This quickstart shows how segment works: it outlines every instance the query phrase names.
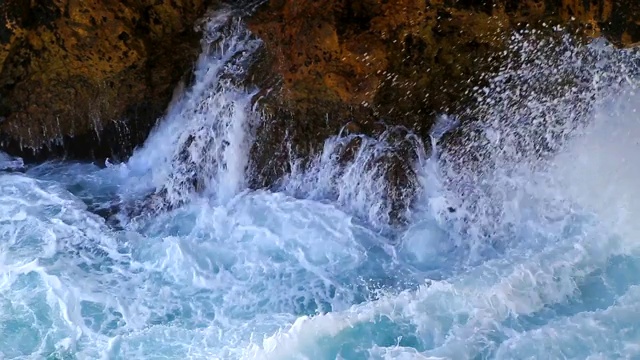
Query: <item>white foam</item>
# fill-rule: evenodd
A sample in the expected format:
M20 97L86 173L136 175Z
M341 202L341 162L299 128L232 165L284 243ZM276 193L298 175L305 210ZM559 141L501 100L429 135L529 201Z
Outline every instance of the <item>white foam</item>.
M439 224L415 223L404 236L401 249L418 262L437 263L441 255L456 270L449 279L421 287L417 292L408 291L356 306L342 312L300 318L293 324L249 348L246 358L341 358L341 346L372 333L356 334L354 329L385 331L380 324L380 318L388 318L396 324L412 323L422 351L370 344L379 356L397 348L402 356L468 359L497 353L503 356L530 356L526 353L505 352L500 344L519 339L529 318L540 318L543 338L557 350L577 346L579 340L573 335L561 340L552 331L569 331L555 322L543 319L548 308L573 306L579 318L589 319L593 317L588 310L579 310L581 301L594 301L588 291L591 283L600 278L607 284L616 282L616 274L598 275L618 256L637 257L638 247L632 239L638 233L633 220L640 212L632 205L635 194L633 186L640 178L631 156L636 153L634 107L603 117L608 108L607 98L616 97L615 105L634 104L639 100L617 81L632 82L623 65L634 59L632 54L614 52L598 44L589 48L553 48L554 56L547 56L546 48L517 42L518 55L533 61L513 72L506 71L496 79L482 99L486 107L479 110L480 120L467 129L480 126L481 137L470 137L469 149L444 149L435 163L434 158L424 161L423 183L434 186L425 192L427 205L422 207ZM587 348L590 355L607 354L620 346L601 341ZM451 264L453 248L466 248L460 263ZM576 81L549 91L548 86L568 79ZM606 285L613 297L618 296L613 285ZM470 156L479 156L481 161L472 164ZM631 216L620 216L620 209L626 210ZM456 204L453 214L447 209ZM611 64L622 64L612 69Z
M125 165L134 177L129 186L144 189L153 188L167 190L166 198L170 203L179 204L191 198L196 190L192 184L197 181L197 190L212 193L221 201L228 201L246 186L245 172L248 165L248 153L252 139L250 128L252 119L251 99L256 92L242 88L241 82L251 57L260 44L259 40L254 38L232 11L220 11L211 16L201 26L204 33L203 51L195 67L193 85L172 104L167 113L145 143Z
M353 307L345 312L328 314L310 318L299 318L286 332L280 332L265 340L261 347L252 349L248 356L254 358L313 358L313 354L323 354L322 344L342 339L346 330L363 324L375 328L381 317L387 317L398 323L409 322L416 326L418 336L430 350L423 355L438 358L472 358L487 347L495 347L499 344L487 339L491 334L510 333L504 322L511 318L533 315L547 307L563 303L578 294L582 279L606 265L610 257L624 252L614 239L599 238L595 231L584 238L566 238L560 245L539 253L512 254L509 258L490 261L477 268L445 281L429 283L416 292L408 292Z
M509 359L527 357L562 357L600 359L610 358L611 354L625 358L634 358L640 356L640 333L637 328L640 311L638 303L640 292L639 286L634 286L613 305L605 309L582 313L568 317L555 320L543 327L516 335L503 343L496 353L496 359Z
M9 156L9 155L0 151L0 171L5 170L18 170L24 168L24 163L22 159L21 158Z
M408 212L412 197L412 186L419 186L415 183L401 184L389 184L389 167L397 161L393 157L400 146L408 146L409 152L413 152L416 158L426 156L422 142L413 134L407 131L402 141L406 144L398 144L399 139L389 140L397 133L402 134L406 130L399 128L390 128L377 138L360 135L333 136L326 140L322 152L303 168L299 159L293 159L291 174L284 177L282 190L294 196L323 201L332 200L350 213L378 228L384 228L388 226L392 217L391 187L405 186L407 194L397 200ZM413 164L409 164L407 169L411 169Z

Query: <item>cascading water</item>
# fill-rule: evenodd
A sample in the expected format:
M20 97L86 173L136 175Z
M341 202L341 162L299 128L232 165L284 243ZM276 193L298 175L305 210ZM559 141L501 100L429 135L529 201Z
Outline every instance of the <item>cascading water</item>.
M187 201L194 191L215 190L215 198L228 200L244 188L244 176L248 163L248 153L250 145L250 121L255 117L250 110L251 99L257 93L241 88L243 77L253 54L260 45L260 41L252 37L231 11L222 11L214 15L200 26L205 35L203 42L203 51L194 71L194 85L172 105L166 117L154 131L144 146L128 161L127 168L149 179L143 183L143 189L151 187L158 191L165 191L164 198L171 205L179 205Z
M375 139L352 135L328 139L323 153L306 168L298 167L282 181L281 192L246 189L252 131L259 117L251 106L255 90L242 88L243 73L259 43L230 12L217 12L204 23L203 53L195 69L193 85L175 102L144 145L128 162L101 169L90 164L59 162L24 168L21 161L0 154L0 352L5 358L92 359L192 358L197 359L404 359L634 358L640 356L640 255L637 238L640 199L634 186L640 179L636 114L637 53L612 49L598 42L585 47L562 42L546 47L530 37L513 36L513 60L483 89L477 89L478 106L468 113L442 117L433 131L429 152L411 133L404 137L415 153L414 170L421 187L414 195L407 227L379 231L390 217L383 163L372 167L392 148L388 137ZM140 207L134 217L124 210L117 228L96 214L115 205ZM444 146L448 136L458 136L466 146ZM349 160L338 161L337 155L353 143Z

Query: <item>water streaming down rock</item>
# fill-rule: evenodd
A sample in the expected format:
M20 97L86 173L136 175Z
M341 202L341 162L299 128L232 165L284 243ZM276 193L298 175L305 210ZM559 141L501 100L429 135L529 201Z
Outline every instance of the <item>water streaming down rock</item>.
M252 140L251 125L257 118L252 109L251 100L257 91L244 88L244 77L254 54L261 42L248 32L233 10L217 12L200 25L204 34L203 51L194 70L193 86L175 100L168 113L152 133L142 149L136 152L126 166L138 174L150 175L139 189L144 190L153 188L154 193L144 206L143 212L152 209L156 212L177 207L187 202L198 194L206 193L221 201L229 200L246 186L245 172L248 166L248 151Z
M363 135L348 135L340 134L326 140L323 151L306 166L302 166L299 160L292 156L292 171L283 181L282 190L295 196L317 200L328 200L333 201L342 208L379 229L383 230L408 218L413 200L418 192L417 176L414 167L419 158L424 158L426 153L421 139L403 127L389 127L378 139Z
M194 74L193 86L175 100L168 113L152 133L142 149L138 150L125 166L144 179L132 186L141 191L153 189L153 194L145 198L145 203L135 202L128 215L142 212L148 215L177 207L198 196L206 195L217 201L226 202L248 186L247 177L259 169L251 169L249 152L254 138L253 133L261 120L255 100L258 90L247 88L247 71L260 44L260 40L254 37L235 16L238 12L224 11L216 14L203 23L203 53L198 61ZM297 153L290 152L291 173L280 180L273 188L297 197L336 201L343 209L380 229L386 229L391 222L405 220L417 188L413 165L419 156L425 157L422 141L408 130L400 127L391 127L378 138L359 135L340 134L328 139L322 153L305 166Z
M308 167L297 167L281 184L280 192L246 190L254 115L250 103L255 92L239 86L252 51L259 45L229 13L215 13L206 25L222 38L204 38L205 50L197 67L193 85L175 104L143 148L129 162L100 169L89 164L50 163L27 169L25 174L0 173L0 351L9 358L89 358L344 359L443 358L448 359L558 357L583 358L591 356L638 357L638 250L634 185L638 180L635 136L640 128L635 121L637 54L596 44L584 48L567 42L543 47L534 38L514 36L514 68L504 68L486 90L477 88L480 106L467 113L441 117L427 150L421 141L402 129L390 129L382 140L344 134L327 140L324 152ZM413 195L406 228L379 233L389 213L385 156L406 155L420 189ZM124 229L113 229L89 209L117 198L132 204L153 190L171 205L124 224ZM205 185L199 194L193 179Z

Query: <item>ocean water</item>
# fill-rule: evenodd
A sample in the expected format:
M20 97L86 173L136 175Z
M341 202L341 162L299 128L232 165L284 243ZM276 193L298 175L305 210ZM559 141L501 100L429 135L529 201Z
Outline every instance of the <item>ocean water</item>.
M512 60L482 88L474 89L480 105L469 114L442 114L428 145L413 138L421 191L409 210L409 224L401 229L388 225L389 205L384 201L385 177L366 163L385 148L385 139L363 138L357 157L343 165L331 155L346 138L330 138L314 165L285 177L281 189L250 191L246 181L253 171L248 157L255 127L261 118L251 99L259 90L241 87L244 72L259 44L232 11L219 11L203 22L203 51L194 72L194 83L174 103L146 142L129 161L101 168L89 163L55 162L25 166L21 160L0 153L0 359L593 359L640 359L640 191L640 125L636 110L640 97L636 92L638 53L614 49L599 40L587 46L573 45L568 38L552 42L527 33L514 35L511 48ZM447 146L446 135L459 130L465 146Z

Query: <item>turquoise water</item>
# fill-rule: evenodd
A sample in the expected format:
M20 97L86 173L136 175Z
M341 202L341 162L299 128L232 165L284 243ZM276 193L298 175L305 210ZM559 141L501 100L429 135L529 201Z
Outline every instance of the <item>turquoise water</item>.
M328 139L325 151L309 169L296 169L277 191L249 191L251 128L261 117L250 108L253 91L236 85L259 42L226 13L217 13L208 21L193 88L176 101L147 141L128 162L100 168L86 163L52 162L24 167L20 160L0 154L0 352L5 359L275 359L631 359L640 357L640 252L638 245L640 200L636 185L640 179L639 146L634 71L626 67L630 55L601 47L560 49L553 67L541 60L511 77L527 81L501 83L508 72L500 74L485 97L482 137L470 139L467 153L441 146L442 130L435 131L430 146L416 142L421 193L411 207L407 228L394 228L385 224L388 205L382 196L385 177L363 165L384 147L384 139L366 139L359 155L347 165L332 161L331 153L342 138ZM550 82L574 74L579 82L546 95L535 91L536 81ZM163 195L168 208L144 200L153 191ZM552 151L542 156L536 146L543 137ZM196 191L189 183L195 172L204 186ZM517 40L519 55L532 51L524 40ZM484 160L468 167L470 153ZM452 118L444 116L439 124L448 129Z

